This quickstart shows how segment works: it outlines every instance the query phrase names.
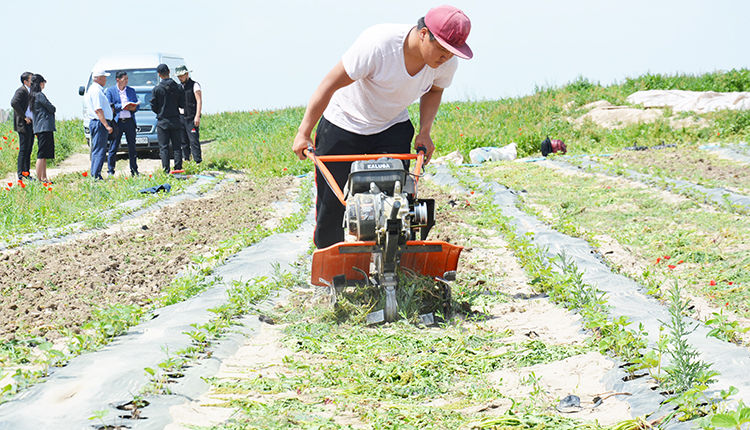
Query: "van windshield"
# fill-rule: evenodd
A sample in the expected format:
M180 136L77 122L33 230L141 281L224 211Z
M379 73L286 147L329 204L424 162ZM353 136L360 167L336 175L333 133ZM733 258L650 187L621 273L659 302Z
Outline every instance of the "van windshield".
M122 69L127 72L128 78L128 86L134 87L137 86L156 86L159 81L156 69ZM106 70L111 74L107 78L106 83L104 87L107 88L116 84L116 74L117 70ZM90 78L87 87L88 90L93 81L91 77Z
M139 108L140 111L146 110L150 111L151 109L150 102L152 98L152 90L137 89L136 94L140 103Z

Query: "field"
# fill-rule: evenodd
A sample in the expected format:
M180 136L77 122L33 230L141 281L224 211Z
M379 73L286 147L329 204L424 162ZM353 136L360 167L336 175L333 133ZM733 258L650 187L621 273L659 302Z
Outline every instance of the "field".
M215 114L204 118L204 164L189 166L187 180L156 173L95 183L78 171L58 175L53 186L10 184L2 198L0 356L3 374L0 422L14 422L32 394L55 390L55 375L97 351L116 348L166 307L195 300L221 286L227 289L225 303L173 336L187 345L178 348L162 345L162 357L130 378L131 414L124 419L111 400L69 409L71 427L134 428L167 419L171 429L300 428L350 429L641 428L738 428L749 419L746 347L750 325L750 226L746 199L750 192L746 144L750 114L741 110L679 115L663 108L653 121L605 127L584 118L600 99L621 106L631 92L646 89L747 91L750 81L747 70L696 76L644 76L606 87L582 78L560 88L538 88L532 96L505 100L443 103L432 132L441 157L457 150L466 157L472 148L517 143L520 162L430 166L419 193L436 201L437 221L431 237L464 247L447 315L438 313L436 325L424 326L418 321L419 305L429 301L431 281L405 275L400 292L401 321L368 327L364 317L380 300L377 292L346 292L332 306L330 295L309 285L310 252L299 252L293 264L275 268L268 276L235 280L219 277L243 249L286 233L311 229L305 218L311 208L311 163L298 161L289 149L303 109ZM174 380L213 357L223 357L200 393L182 394L189 383ZM221 354L241 318L256 321L255 334L245 333L235 353ZM547 136L566 141L569 152L539 159L540 142ZM72 153L83 144L72 120L65 135ZM173 193L139 194L139 189L164 183L172 185ZM13 173L13 152L0 152L0 169ZM155 406L165 401L176 405L168 412ZM2 135L14 139L5 123Z

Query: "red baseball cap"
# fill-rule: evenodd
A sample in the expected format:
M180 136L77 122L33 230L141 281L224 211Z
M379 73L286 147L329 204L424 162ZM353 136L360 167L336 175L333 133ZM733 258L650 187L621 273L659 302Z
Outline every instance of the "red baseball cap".
M424 18L426 26L435 37L441 45L455 55L465 59L469 59L473 57L473 53L470 47L466 43L471 27L471 23L468 17L459 9L455 7L447 5L443 5L430 9Z

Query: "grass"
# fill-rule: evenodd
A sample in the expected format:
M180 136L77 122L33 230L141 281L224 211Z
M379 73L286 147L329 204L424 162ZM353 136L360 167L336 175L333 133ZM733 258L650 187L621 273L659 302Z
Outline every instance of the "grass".
M619 130L604 130L589 122L579 127L568 120L585 114L586 110L580 107L598 100L606 100L616 104L626 104L625 98L634 91L649 89L672 89L725 91L734 88L750 88L750 73L745 69L726 72L716 72L698 76L684 75L649 75L626 79L623 83L604 86L581 77L562 87L537 88L531 96L493 100L442 103L431 133L440 156L459 149L466 156L471 149L484 146L501 146L517 142L519 156L539 154L541 141L547 136L564 140L572 154L595 153L607 153L636 143L652 145L659 142L704 143L717 141L719 136L723 141L745 140L750 132L750 113L738 111L722 111L696 116L708 118L710 126L702 129L693 128L673 129L666 120L651 124L631 125ZM202 133L206 139L217 139L207 159L213 169L237 169L256 172L262 175L299 174L311 171L311 163L297 160L291 150L291 144L304 111L301 107L278 110L224 113L205 116ZM411 119L417 124L418 106L410 106Z
M290 108L277 111L227 112L206 116L202 123L201 133L204 138L216 140L208 155L206 168L224 170L230 169L247 171L260 176L280 176L290 174L297 175L306 173L311 170L307 163L300 162L291 150L291 145L304 112L303 108Z
M736 191L745 195L750 194L750 177L744 174L746 167L729 160L722 159L713 153L699 149L694 145L674 149L656 150L650 151L646 154L627 154L631 157L624 157L619 154L615 157L600 157L595 161L602 166L601 170L612 173L621 174L628 170L653 176L655 182L661 179L682 180L709 188L723 188ZM716 178L707 176L704 170L706 166L724 174ZM571 158L565 160L573 164L579 164L577 159ZM641 157L650 159L647 164L639 163Z
M494 421L478 421L479 414L468 412L465 408L504 397L497 387L487 380L487 373L506 367L526 366L558 360L582 352L574 348L564 352L562 347L546 345L539 340L512 345L509 351L498 353L499 349L507 345L503 341L505 334L486 330L482 324L454 325L428 329L421 329L403 320L382 328L365 328L358 324L333 324L322 322L310 314L301 322L297 310L286 308L281 319L289 324L285 330L284 344L296 353L283 359L285 370L270 377L256 377L228 380L211 379L216 395L229 394L238 395L220 406L239 408L240 412L226 424L215 426L211 429L250 428L311 428L345 429L353 427L337 418L349 417L351 424L364 423L372 429L424 429L491 428L502 423L520 425L546 424L558 428L572 428L580 423L546 414L530 413L531 405L519 405Z
M136 178L120 177L98 182L80 172L59 175L51 186L34 181L24 183L12 182L3 183L0 192L4 195L0 202L0 240L10 245L17 243L27 234L50 229L76 229L75 223L81 223L87 228L101 227L124 213L134 210L117 206L126 201L135 199L142 200L142 206L173 195L168 193L142 194L139 190L165 183L170 183L174 194L187 187L188 183L159 172L152 175L142 175ZM47 233L52 235L59 234L60 230Z
M723 141L733 141L746 139L750 130L750 113L741 111L723 111L697 116L707 118L711 124L705 128L673 129L665 120L652 124L634 124L619 130L604 130L589 122L578 126L568 120L585 114L584 105L600 100L605 100L617 105L624 105L626 97L635 91L651 89L676 89L702 91L728 91L734 88L750 88L750 71L742 69L738 71L712 73L698 76L684 75L649 75L626 79L623 83L604 86L581 77L561 87L537 88L533 95L506 99L443 103L437 116L432 135L440 156L458 149L466 156L472 148L487 146L502 146L517 142L519 157L539 154L541 141L547 136L565 141L571 154L594 153L606 153L634 144L666 142L713 142L720 136ZM410 111L413 121L418 117L418 108L413 105Z
M48 161L48 167L54 167L59 163L78 150L81 146L86 144L82 123L81 119L74 119L70 120L60 120L56 121L55 143L55 159ZM4 174L10 172L16 172L17 168L18 148L18 135L13 130L12 113L10 119L4 123L0 123L0 171ZM37 149L36 138L34 138L34 145L31 156L31 161L32 171L36 159Z
M747 244L750 239L750 225L747 217L740 217L730 212L709 212L694 202L680 199L666 200L657 190L637 187L624 187L614 179L600 178L594 176L567 175L554 170L521 163L513 163L497 167L484 167L482 175L515 189L525 189L522 199L525 206L548 208L551 216L546 221L557 230L589 240L600 235L611 236L619 243L632 249L633 254L647 264L649 272L678 277L692 291L705 295L719 305L730 303L728 307L750 316L750 297L739 285L750 285L750 270Z

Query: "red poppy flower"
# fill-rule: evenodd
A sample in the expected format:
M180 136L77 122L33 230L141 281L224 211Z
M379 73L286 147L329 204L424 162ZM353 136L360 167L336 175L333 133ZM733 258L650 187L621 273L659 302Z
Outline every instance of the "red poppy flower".
M664 256L663 258L666 260L670 259L672 257L668 256Z
M12 187L13 185L13 183L12 182L8 182L8 187Z
M286 172L287 170L286 166L284 169L283 167L283 171Z
M660 256L659 258L656 259L656 264L659 264L661 260Z
M729 281L731 282L728 282L728 285L733 285L733 282Z
M82 172L82 176L85 177L87 177L88 176L88 172Z
M25 188L25 184L21 181L19 179L19 185L23 188Z
M27 177L29 176L29 172L28 171L24 171L23 173L22 171L22 175Z
M677 267L674 265L668 265L668 268L670 269L674 269Z
M684 261L685 260L679 260L677 264L682 264Z
M53 190L52 187L48 187L48 191L52 191Z
M709 283L710 286L714 286L716 285L716 281L715 280L711 280Z

